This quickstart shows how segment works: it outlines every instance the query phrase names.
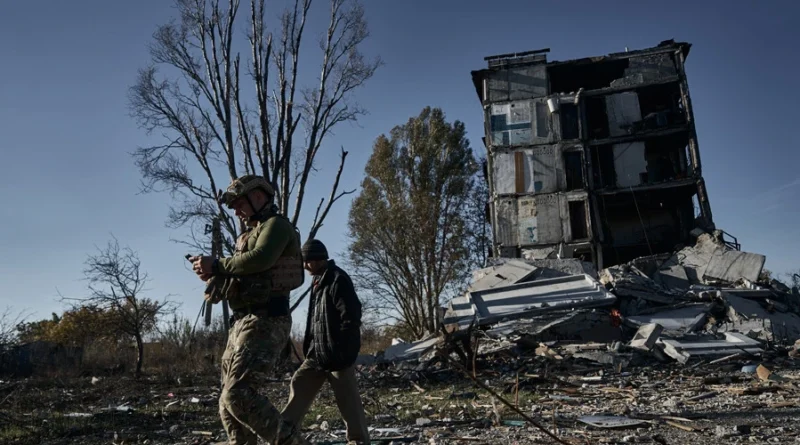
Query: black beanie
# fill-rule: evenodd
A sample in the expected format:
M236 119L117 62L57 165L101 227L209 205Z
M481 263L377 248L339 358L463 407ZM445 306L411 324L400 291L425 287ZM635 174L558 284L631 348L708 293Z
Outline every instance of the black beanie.
M320 241L316 239L309 239L302 247L302 256L304 261L324 260L328 260L328 253L326 248L324 244Z

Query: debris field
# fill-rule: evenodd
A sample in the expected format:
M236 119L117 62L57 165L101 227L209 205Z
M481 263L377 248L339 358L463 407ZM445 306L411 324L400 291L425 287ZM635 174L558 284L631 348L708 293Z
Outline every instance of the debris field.
M649 444L800 443L800 367L800 295L776 281L762 279L764 256L740 251L725 243L718 232L696 232L696 244L673 253L646 257L596 272L592 264L573 259L504 259L476 272L468 293L447 303L441 332L413 343L397 341L382 353L359 356L358 367L362 396L375 443L456 444L593 444L634 443ZM19 444L222 444L226 438L217 414L218 377L201 375L178 378L148 377L138 380L118 376L51 379L19 379L0 382L0 443ZM312 444L346 443L344 429L331 389L325 386L302 427ZM278 406L286 402L292 369L286 369L263 389Z

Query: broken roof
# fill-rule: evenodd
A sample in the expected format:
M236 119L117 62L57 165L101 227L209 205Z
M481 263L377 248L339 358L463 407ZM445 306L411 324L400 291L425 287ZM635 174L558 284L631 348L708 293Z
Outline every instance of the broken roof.
M576 65L603 62L609 60L616 60L645 55L649 55L672 51L681 50L685 59L688 55L692 44L685 42L676 42L673 38L660 42L657 46L638 50L612 53L602 56L597 56L561 61L547 61L546 53L550 51L549 48L537 50L489 56L484 58L489 64L489 68L471 71L472 81L480 101L484 101L482 84L483 80L489 73L499 71L510 66L527 66L541 64L549 66L566 65Z

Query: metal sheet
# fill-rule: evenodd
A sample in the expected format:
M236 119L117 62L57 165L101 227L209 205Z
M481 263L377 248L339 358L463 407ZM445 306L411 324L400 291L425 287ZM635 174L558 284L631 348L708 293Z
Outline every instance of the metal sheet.
M588 275L574 275L570 276L540 280L480 291L470 292L468 294L474 310L482 324L489 322L498 321L505 318L510 319L520 318L556 310L563 310L580 307L595 307L613 304L616 299L614 295L606 291L602 285Z
M425 353L443 340L439 337L431 337L433 338L426 339L411 343L402 343L391 346L384 351L383 359L386 360L396 361L407 360L416 358Z
M611 416L582 416L577 419L578 421L600 428L624 428L638 426L646 423L645 421L623 417Z

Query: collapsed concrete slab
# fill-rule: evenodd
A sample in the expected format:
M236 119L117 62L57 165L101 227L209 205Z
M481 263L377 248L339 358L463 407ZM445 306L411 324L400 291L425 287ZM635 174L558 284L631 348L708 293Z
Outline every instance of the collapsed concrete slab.
M602 285L590 276L583 275L568 275L546 279L538 279L515 284L470 291L463 297L455 298L449 302L443 318L443 324L451 331L467 328L471 324L482 326L502 321L533 317L543 313L581 308L608 306L616 302L616 297L604 289Z
M570 276L526 282L504 287L472 292L468 294L474 313L482 325L501 321L528 317L542 313L575 308L583 308L605 306L609 306L616 301L616 297L604 289L602 285L588 275L573 275Z
M738 251L724 250L720 248L715 251L711 258L706 269L703 277L706 282L711 280L720 281L727 283L731 283L743 278L752 281L756 281L761 273L763 269L766 259L764 255Z
M700 284L716 282L733 283L742 278L752 281L756 281L761 273L766 259L763 255L733 250L722 241L720 233L704 233L698 236L695 246L687 247L681 250L663 264L659 273L666 276L677 275L681 278L677 265L682 266L688 280L693 284Z
M473 273L473 282L469 287L469 291L477 291L510 285L524 281L533 275L537 267L521 260L512 259L502 264L478 270Z
M662 326L656 323L649 323L640 327L628 345L631 348L649 351L654 347L663 330Z
M625 319L626 323L639 327L649 324L657 324L673 334L688 334L696 331L704 325L709 310L712 305L704 304L694 304L686 307L658 312L651 314L632 316Z
M696 340L692 340L687 338L681 339L660 339L658 343L663 349L664 353L681 363L686 363L691 357L706 356L724 356L739 353L746 353L754 355L764 353L759 342L739 333L733 332L727 332L724 339L710 339L700 338Z
M656 283L636 267L631 265L622 265L604 269L600 274L600 279L601 283L612 286L614 294L621 297L628 297L646 300L650 302L661 304L670 304L675 302L676 297L680 296L680 293L673 292Z
M562 312L546 313L531 318L501 322L485 332L488 337L499 339L506 338L513 339L519 344L532 347L541 342L561 340L568 340L591 341L609 343L620 340L622 335L619 327L614 325L612 318L606 311L594 309L579 309L564 313Z
M769 311L757 301L725 293L725 299L729 306L728 322L721 327L720 332L733 331L740 332L751 337L767 341L773 341L790 344L800 338L800 316L790 312Z

